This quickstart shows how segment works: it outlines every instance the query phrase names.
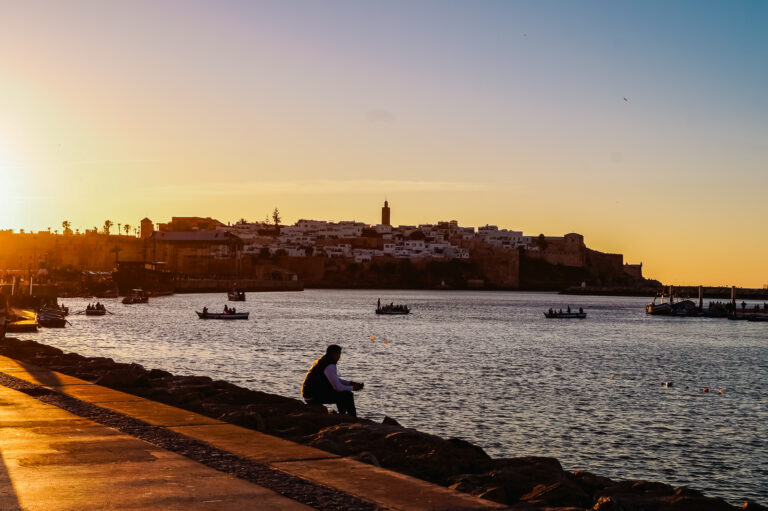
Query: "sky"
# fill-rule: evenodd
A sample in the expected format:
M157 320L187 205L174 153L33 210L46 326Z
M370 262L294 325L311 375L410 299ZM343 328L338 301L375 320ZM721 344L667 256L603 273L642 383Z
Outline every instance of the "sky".
M64 219L81 229L102 226L105 220L136 226L144 216L161 223L173 216L210 216L224 221L263 220L277 206L285 224L301 218L379 222L382 202L389 199L394 225L456 220L463 226L496 225L534 235L580 232L591 249L624 254L626 262L643 263L645 276L670 284L768 286L768 97L768 2L674 1L250 1L0 1L0 229L59 230Z

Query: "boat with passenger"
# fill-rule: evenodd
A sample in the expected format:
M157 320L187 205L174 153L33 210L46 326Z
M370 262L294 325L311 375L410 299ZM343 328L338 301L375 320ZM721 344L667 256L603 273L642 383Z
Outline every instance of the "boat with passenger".
M85 310L85 315L90 316L103 316L107 313L105 306L99 302L92 305L89 303Z
M586 319L587 313L583 311L583 307L579 307L578 313L577 311L571 311L570 305L564 312L562 309L556 310L551 308L547 311L543 313L547 319Z
M136 289L132 289L130 295L123 298L122 303L127 304L148 303L149 298L147 294L142 289L138 288Z
M242 302L246 301L246 296L244 290L234 288L227 292L229 302L230 301L242 301Z
M378 315L406 315L410 314L411 310L407 305L401 304L396 305L393 303L382 305L377 305L375 312Z
M242 312L238 313L234 307L230 308L225 305L222 313L213 313L209 312L207 307L203 307L202 312L195 311L199 319L209 319L232 320L247 320L249 316L249 312Z

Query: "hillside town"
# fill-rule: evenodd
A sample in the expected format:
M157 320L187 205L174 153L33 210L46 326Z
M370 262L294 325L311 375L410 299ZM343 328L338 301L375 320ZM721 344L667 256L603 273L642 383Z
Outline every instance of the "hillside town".
M269 221L225 223L210 217L172 217L170 221L156 224L149 218L141 219L138 228L118 225L118 234L111 234L113 223L107 219L102 229L88 229L82 234L71 229L67 221L63 222L64 233L56 231L26 232L0 231L0 268L5 274L34 275L39 279L63 270L86 272L90 275L109 274L118 269L144 267L167 273L175 281L186 281L174 287L193 291L203 289L188 282L198 279L216 280L249 279L253 281L288 282L291 289L310 287L437 287L491 289L560 289L570 286L636 285L644 282L641 264L625 264L621 254L607 254L586 248L582 234L572 233L561 236L529 235L490 224L478 228L461 226L455 220L415 225L392 225L390 205L386 200L381 210L381 223L300 219L292 225L282 225L277 208Z

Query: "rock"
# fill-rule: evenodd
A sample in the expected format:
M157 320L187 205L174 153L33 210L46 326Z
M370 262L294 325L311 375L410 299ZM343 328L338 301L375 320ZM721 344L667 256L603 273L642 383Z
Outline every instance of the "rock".
M263 418L255 410L245 407L245 408L227 413L223 414L217 419L258 431L265 431L265 423Z
M509 499L505 490L502 486L494 486L485 490L477 496L481 498L495 502L503 504L507 504Z
M466 474L453 478L453 488L479 496L493 487L504 487L508 504L516 503L525 495L530 493L539 485L549 486L556 483L567 482L573 485L583 493L587 493L574 482L569 481L569 474L563 470L558 460L554 458L540 457L521 457L492 460L492 470L485 473Z
M597 491L595 495L597 502L596 506L600 503L599 511L731 511L735 508L721 499L702 496L700 492L686 488L679 488L675 489L668 485L661 483L642 481L621 481Z
M615 484L611 479L593 474L586 471L574 471L571 476L572 480L584 491L592 497L598 489L599 490L611 485Z
M573 482L566 479L549 485L540 484L534 487L532 491L522 496L520 500L525 501L532 501L549 506L560 507L567 506L585 508L592 505L592 498Z
M108 371L102 376L95 381L96 384L119 389L141 386L148 386L150 383L146 370L139 364L131 364L115 368Z
M172 376L173 376L172 373L159 369L153 368L148 373L148 377L153 380L157 379L166 378Z
M386 415L382 421L382 424L387 425L401 427L403 426L396 420L387 416Z
M486 471L491 468L491 458L480 448L462 440L447 440L411 429L388 425L358 422L341 424L324 429L308 438L309 445L320 448L334 447L331 452L345 456L355 455L364 452L371 452L383 467L425 479L433 482L446 483L450 477L460 474Z
M373 465L377 467L381 467L381 466L375 455L369 452L364 452L352 457L352 459L365 463Z

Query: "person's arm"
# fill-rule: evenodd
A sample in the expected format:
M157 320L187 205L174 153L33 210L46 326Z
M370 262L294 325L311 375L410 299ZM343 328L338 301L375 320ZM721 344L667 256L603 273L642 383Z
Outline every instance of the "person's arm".
M352 391L353 387L349 381L340 379L337 373L337 369L335 364L330 364L325 368L324 373L326 377L336 391Z

